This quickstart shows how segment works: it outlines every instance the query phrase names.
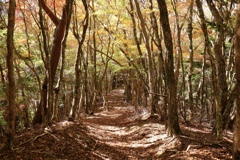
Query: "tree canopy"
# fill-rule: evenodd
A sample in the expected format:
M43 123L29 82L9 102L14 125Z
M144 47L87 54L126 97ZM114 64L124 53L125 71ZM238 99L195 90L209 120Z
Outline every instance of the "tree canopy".
M166 124L166 129L169 136L182 134L180 123L190 124L196 121L203 122L212 122L212 133L221 141L224 132L235 119L236 106L240 105L235 102L239 92L237 68L238 42L236 32L240 29L236 27L238 20L238 2L234 0L224 0L218 1L208 0L204 1L196 0L159 0L155 1L131 0L84 0L80 1L70 0L17 0L13 11L15 15L13 20L10 14L13 1L0 0L0 114L1 123L11 127L15 130L10 121L15 121L15 116L21 116L21 129L39 124L50 124L55 121L60 121L64 119L81 119L81 114L94 115L101 102L108 111L107 94L114 89L123 87L127 102L131 102L134 106L136 111L142 107L149 108L152 117L156 114L160 116L160 120ZM11 42L10 29L13 33ZM13 117L6 120L6 115Z

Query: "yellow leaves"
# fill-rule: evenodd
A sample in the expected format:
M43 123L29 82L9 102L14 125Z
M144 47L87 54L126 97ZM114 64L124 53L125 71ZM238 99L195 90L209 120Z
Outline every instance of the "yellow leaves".
M107 16L112 15L118 15L119 14L118 10L97 10L92 14L94 15L101 16L102 15L106 16L107 14Z
M77 12L77 18L79 21L83 21L85 17L85 13L81 12Z
M104 34L106 34L106 31L102 28L101 28L97 30L97 33L101 35Z
M22 53L22 56L26 58L27 57L31 57L32 55L32 53L30 53L26 51L27 52Z
M98 10L93 13L91 14L96 15L103 15L107 13L103 10Z
M194 29L193 32L193 39L195 39L203 36L203 33L201 28L197 28L199 29Z
M197 52L194 52L193 57L194 61L203 61L204 57L203 55ZM186 51L182 53L183 57L184 60L188 60L190 57L190 55L189 51Z
M146 8L141 10L143 15L146 14L150 14L155 11L148 8Z
M15 41L17 44L26 44L27 42L25 38L16 38Z
M123 22L122 26L125 28L133 27L132 26L132 21L129 19L124 19Z
M132 40L124 39L120 41L122 42L121 43L125 45L129 45L133 44L133 41Z

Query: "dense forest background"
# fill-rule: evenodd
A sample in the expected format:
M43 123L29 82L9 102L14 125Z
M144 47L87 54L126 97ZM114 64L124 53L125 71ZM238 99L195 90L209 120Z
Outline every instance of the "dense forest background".
M46 125L66 119L72 120L81 119L81 114L94 115L100 103L107 110L109 110L107 93L117 88L123 88L126 102L131 102L136 111L144 107L149 109L152 116L156 115L160 117L159 121L164 122L168 135L172 136L182 134L180 123L191 124L208 122L212 127L212 133L217 139L221 140L226 129L235 129L234 136L233 158L238 159L240 155L240 142L238 138L240 134L239 123L232 124L240 121L238 111L240 106L238 98L240 77L239 70L239 57L240 51L239 47L238 0L159 0L155 1L149 0L84 0L80 1L70 0L63 1L47 0L0 0L0 126L6 134L7 140L6 144L7 148L11 148L15 132L40 124Z

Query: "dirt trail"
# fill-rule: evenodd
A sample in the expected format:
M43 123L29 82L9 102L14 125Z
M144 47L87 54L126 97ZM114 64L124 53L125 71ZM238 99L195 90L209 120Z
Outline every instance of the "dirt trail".
M160 122L158 116L150 116L148 109L141 107L136 111L130 103L126 103L123 89L117 89L110 92L107 97L108 100L109 110L105 111L103 106L99 106L93 116L88 116L84 115L77 121L63 121L54 123L50 126L38 126L34 129L32 128L16 134L14 145L14 151L10 152L0 152L0 159L15 160L15 159L40 160L58 160L62 159L71 160L193 160L231 160L232 133L228 132L222 141L217 141L211 133L211 129L208 124L188 126L181 124L184 135L177 137L168 137L166 134L164 124ZM0 137L0 146L5 142L5 136Z
M231 138L227 135L223 141L219 142L215 138L211 133L211 129L208 124L187 126L183 124L181 126L185 135L177 137L168 137L165 131L164 123L160 123L158 116L150 116L150 113L148 109L141 107L136 111L132 105L124 101L125 98L123 89L116 89L109 93L107 97L109 104L109 110L105 112L103 107L100 107L97 113L93 116L87 117L83 120L83 124L87 127L89 135L96 140L96 144L95 151L97 152L100 159L109 159L116 160L114 159L125 160L144 159L148 160L152 159L167 160L190 160L194 159L198 160L205 159L211 160L224 159L224 160L231 159Z
M158 122L158 118L149 118L150 115L147 109L141 107L136 113L134 108L131 104L124 101L125 97L122 89L114 90L107 95L109 110L105 112L103 107L99 108L98 112L93 116L88 117L82 121L87 127L90 134L97 142L99 146L97 148L103 155L103 159L107 158L114 159L150 159L159 151L159 146L163 143L162 140L167 138L166 134L161 131L164 131L164 126ZM109 147L109 149L106 153L105 147Z

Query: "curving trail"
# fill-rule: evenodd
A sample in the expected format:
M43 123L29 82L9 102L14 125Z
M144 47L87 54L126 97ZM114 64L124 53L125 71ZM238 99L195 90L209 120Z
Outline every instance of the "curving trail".
M94 116L86 116L82 115L79 121L63 121L54 123L49 126L37 126L35 129L31 128L16 134L14 144L15 146L13 152L4 152L0 150L0 159L6 159L13 160L17 159L52 160L126 160L190 160L194 159L199 160L231 160L232 133L228 133L221 142L217 141L211 133L211 129L208 124L198 125L197 123L190 126L180 124L185 135L177 137L167 137L164 125L159 120L158 116L150 116L148 109L141 107L136 111L132 105L124 101L125 97L122 88L111 91L107 96L109 107L108 112L100 105ZM5 136L0 136L0 146L2 146L5 140Z
M129 103L124 102L125 97L122 89L116 89L109 93L107 97L108 100L109 110L105 111L103 107L100 107L97 112L94 116L90 116L83 119L83 123L87 128L90 136L94 138L97 142L97 146L95 149L96 154L102 159L140 159L151 159L156 156L159 152L161 148L160 147L163 143L163 139L167 140L167 136L164 131L164 125L159 123L157 116L149 118L150 114L146 108L141 108L137 111L135 111L134 107Z

